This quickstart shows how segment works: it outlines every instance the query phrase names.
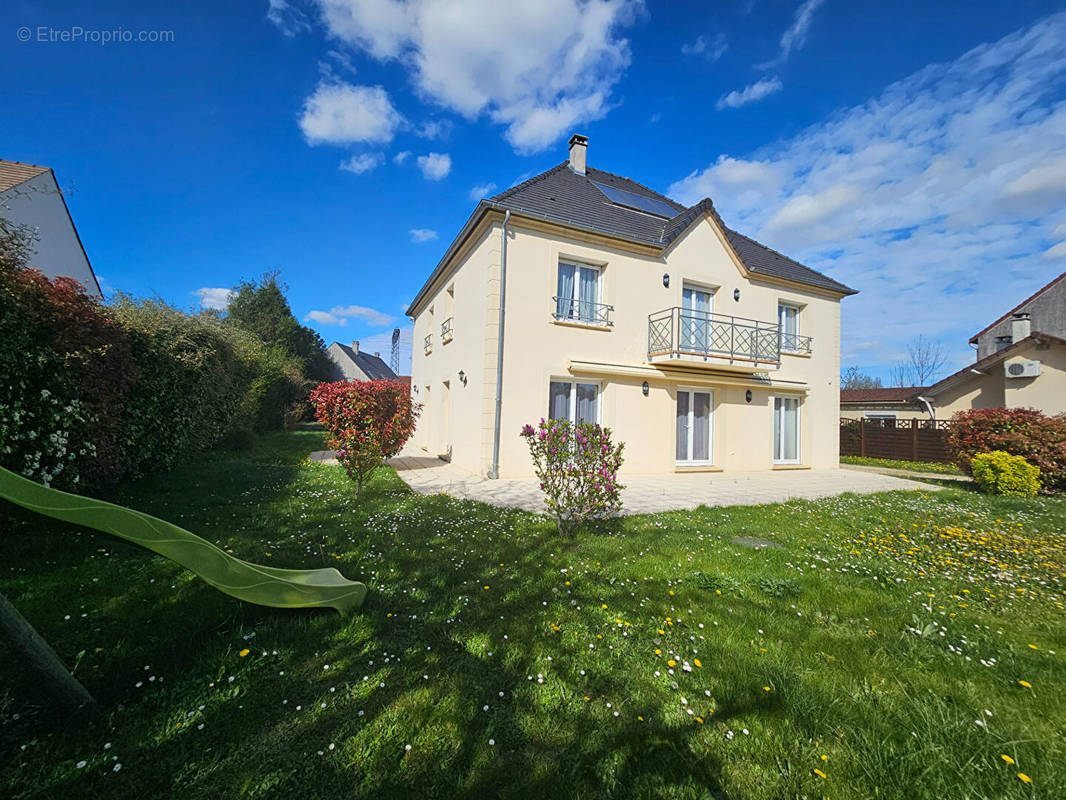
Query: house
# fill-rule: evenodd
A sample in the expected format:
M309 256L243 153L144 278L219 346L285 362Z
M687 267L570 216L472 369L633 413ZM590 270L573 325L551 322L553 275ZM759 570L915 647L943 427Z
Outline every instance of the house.
M868 389L841 389L840 394L840 413L842 418L855 419L907 420L914 419L928 419L930 415L925 403L918 399L925 390L921 387L881 387Z
M359 381L382 380L396 380L397 376L393 371L381 358L379 353L372 354L360 351L359 341L353 341L350 346L335 342L330 345L327 351L336 368L335 375L335 380L354 380Z
M46 167L0 159L0 217L13 224L26 227L34 231L38 237L33 246L35 251L29 261L29 266L40 271L49 278L64 276L78 281L88 294L102 299L102 293L52 169Z
M708 198L688 208L630 179L587 165L588 138L576 135L570 139L568 160L494 197L480 201L408 308L415 330L411 393L424 406L414 441L430 454L443 456L471 472L496 477L529 477L533 467L520 428L545 417L595 422L611 427L615 439L626 443L625 472L661 474L682 471L746 471L838 467L840 300L855 291L727 227Z

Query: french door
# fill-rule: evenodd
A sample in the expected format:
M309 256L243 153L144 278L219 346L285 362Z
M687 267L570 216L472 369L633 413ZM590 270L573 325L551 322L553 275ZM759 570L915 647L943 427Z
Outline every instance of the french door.
M680 319L680 339L683 349L687 351L704 354L708 352L710 341L710 317L712 306L712 292L684 286Z
M773 460L777 463L799 463L799 400L795 398L774 397L774 414L773 425L774 429Z
M676 426L676 462L681 465L711 464L713 391L704 391L679 389L677 393Z

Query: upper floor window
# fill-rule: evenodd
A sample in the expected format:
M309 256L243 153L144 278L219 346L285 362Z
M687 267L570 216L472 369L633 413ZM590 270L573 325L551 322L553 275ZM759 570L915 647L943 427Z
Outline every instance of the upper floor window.
M555 318L597 324L610 324L609 315L611 307L600 303L600 288L601 270L597 267L560 262L558 266L557 292L555 298Z
M796 351L802 349L799 333L799 307L791 304L779 303L778 310L778 320L780 335L780 350Z

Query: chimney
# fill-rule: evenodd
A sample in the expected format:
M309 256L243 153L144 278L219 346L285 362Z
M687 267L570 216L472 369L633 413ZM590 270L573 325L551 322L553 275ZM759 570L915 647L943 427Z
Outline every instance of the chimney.
M1031 329L1030 314L1026 312L1013 313L1011 323L1012 341L1015 343L1019 342L1027 337L1031 334Z
M586 173L586 162L588 142L588 137L578 134L573 134L569 141L569 167L576 173L583 175Z
M359 341L353 341L352 340L351 347L355 354L359 354Z
M376 358L380 358L380 352L375 351L374 354L374 355Z

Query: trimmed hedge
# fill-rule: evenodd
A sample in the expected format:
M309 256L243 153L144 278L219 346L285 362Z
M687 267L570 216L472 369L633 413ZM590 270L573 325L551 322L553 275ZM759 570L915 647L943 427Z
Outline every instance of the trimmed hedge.
M122 298L107 306L86 295L77 283L67 278L49 279L7 257L0 257L0 436L0 465L56 487L99 486L166 468L190 454L217 445L224 437L281 426L284 413L307 393L298 361L208 314L188 315L159 301Z
M1028 408L1006 409L1002 407L958 412L952 418L948 442L955 464L968 473L972 473L971 460L979 454L1000 451L1025 458L1027 462L1039 469L1044 490L1049 492L1066 490L1066 416L1050 417L1037 410Z
M971 461L971 469L975 483L984 492L990 494L1035 497L1040 489L1040 469L1028 463L1022 456L1015 456L1003 451L994 451L975 456Z

